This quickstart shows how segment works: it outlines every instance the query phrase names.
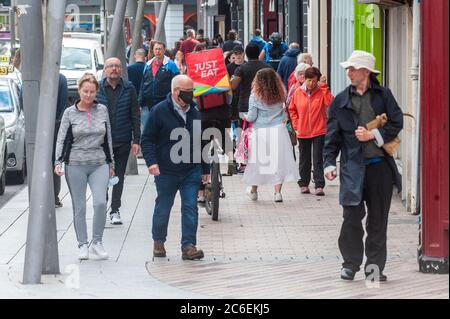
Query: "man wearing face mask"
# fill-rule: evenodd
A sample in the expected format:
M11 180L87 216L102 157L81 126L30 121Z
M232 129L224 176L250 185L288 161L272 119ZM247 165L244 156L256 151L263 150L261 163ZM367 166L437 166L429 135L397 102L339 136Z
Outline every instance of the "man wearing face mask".
M187 75L178 75L172 80L171 91L166 100L153 107L150 111L149 117L144 129L141 140L142 152L150 174L154 176L157 192L153 217L152 234L154 245L153 253L154 257L166 257L166 251L164 246L167 236L167 232L170 214L177 191L180 191L181 202L182 226L181 248L183 260L196 260L204 257L203 251L196 248L196 236L198 224L197 192L202 181L206 183L209 179L209 164L203 161L202 153L201 128L201 117L199 112L195 110L193 99L193 82Z

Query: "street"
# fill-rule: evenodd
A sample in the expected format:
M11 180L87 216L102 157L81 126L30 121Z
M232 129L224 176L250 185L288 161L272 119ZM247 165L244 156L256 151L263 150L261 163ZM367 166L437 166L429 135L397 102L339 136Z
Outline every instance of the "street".
M76 259L78 251L73 227L71 202L67 187L63 182L62 199L64 206L56 211L61 275L41 277L44 285L21 286L27 225L27 190L23 190L2 208L0 215L0 298L157 298L207 298L264 298L287 299L322 298L368 298L448 298L448 275L435 276L419 273L416 255L418 232L417 217L406 212L397 196L393 199L388 234L388 259L386 270L389 280L378 288L367 286L362 273L358 273L354 283L343 282L339 277L341 259L337 244L342 215L337 199L338 182L333 182L324 189L328 195L320 200L312 195L301 195L296 184L285 185L285 203L277 204L272 202L271 188L261 188L260 202L252 203L244 193L245 187L240 176L227 177L224 181L227 198L221 201L219 222L213 222L203 209L199 209L198 247L205 251L205 259L196 262L182 261L179 247L180 233L180 200L176 199L169 226L167 248L168 258L152 259L151 219L155 195L154 179L148 175L143 161L139 160L140 175L126 177L122 213L124 226L107 225L104 236L104 244L111 258L107 261L90 260L80 262ZM88 195L88 230L92 228L92 200Z
M24 184L19 184L19 185L7 183L6 187L5 192L1 197L0 195L0 209L12 198L24 188L27 186L27 180L25 180Z

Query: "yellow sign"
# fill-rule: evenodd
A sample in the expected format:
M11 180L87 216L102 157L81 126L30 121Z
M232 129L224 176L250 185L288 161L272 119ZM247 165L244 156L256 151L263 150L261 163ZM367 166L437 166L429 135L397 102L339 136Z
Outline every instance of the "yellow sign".
M0 56L0 62L5 63L9 63L10 61L10 57L8 56Z
M8 75L9 73L9 66L0 66L0 75Z

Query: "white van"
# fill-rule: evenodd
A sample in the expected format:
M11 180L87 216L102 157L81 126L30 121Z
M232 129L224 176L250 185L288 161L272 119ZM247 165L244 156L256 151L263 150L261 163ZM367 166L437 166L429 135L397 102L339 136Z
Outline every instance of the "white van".
M63 38L60 71L67 78L69 97L69 105L71 105L78 99L77 84L78 80L87 72L96 75L97 80L101 81L103 73L104 57L101 47L101 43L96 39L79 38L69 37L65 35Z

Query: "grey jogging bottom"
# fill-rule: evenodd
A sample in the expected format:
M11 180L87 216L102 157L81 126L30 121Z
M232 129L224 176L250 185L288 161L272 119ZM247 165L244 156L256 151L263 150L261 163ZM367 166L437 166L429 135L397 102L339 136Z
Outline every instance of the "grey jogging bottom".
M109 178L109 164L102 165L66 165L65 171L66 179L70 192L72 200L74 219L74 225L79 247L88 243L87 225L86 218L86 192L88 183L92 193L94 213L93 220L93 243L101 243L106 220L107 210L107 205L106 196Z

